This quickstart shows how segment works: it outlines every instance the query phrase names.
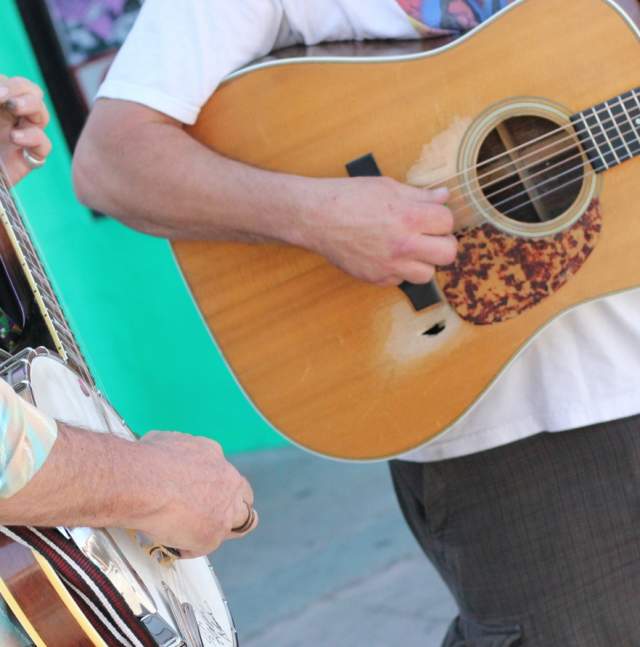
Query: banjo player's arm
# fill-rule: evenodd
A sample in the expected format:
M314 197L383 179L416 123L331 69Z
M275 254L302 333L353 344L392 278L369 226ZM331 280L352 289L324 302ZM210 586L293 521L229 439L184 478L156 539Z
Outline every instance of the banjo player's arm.
M224 540L241 536L231 529L241 526L246 519L246 502L253 505L253 494L249 484L224 457L218 444L210 440L173 432L150 432L139 443L56 423L19 398L6 383L0 381L0 417L3 428L0 437L0 525L120 527L142 530L159 542L182 550L186 556L202 555L216 549Z

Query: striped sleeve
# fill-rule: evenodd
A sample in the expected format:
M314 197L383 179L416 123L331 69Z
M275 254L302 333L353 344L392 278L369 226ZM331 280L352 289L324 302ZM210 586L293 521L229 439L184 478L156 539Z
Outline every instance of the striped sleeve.
M45 462L57 437L57 426L55 420L46 416L16 394L6 382L0 380L0 499L12 496L26 485Z

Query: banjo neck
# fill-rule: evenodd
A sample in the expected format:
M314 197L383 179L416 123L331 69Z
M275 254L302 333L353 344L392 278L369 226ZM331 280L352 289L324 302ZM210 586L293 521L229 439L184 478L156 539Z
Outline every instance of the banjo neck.
M0 218L8 236L36 304L57 351L61 358L75 368L89 385L96 386L91 373L72 332L38 255L10 190L5 174L0 169Z

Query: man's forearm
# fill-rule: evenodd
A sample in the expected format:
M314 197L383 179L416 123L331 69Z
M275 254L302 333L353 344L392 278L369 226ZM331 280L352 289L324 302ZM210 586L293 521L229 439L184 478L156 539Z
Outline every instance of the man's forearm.
M142 484L136 482L135 474L140 473L140 465L133 469L139 459L136 443L131 443L113 436L80 430L59 423L58 436L49 456L44 464L27 485L14 495L5 499L0 499L0 523L6 525L62 526L90 526L94 527L126 525L131 518L147 514L150 501L144 501Z
M23 488L13 495L0 501L0 525L117 527L140 530L160 543L178 548L187 556L203 555L217 548L222 541L242 536L256 527L258 518L242 535L233 531L247 520L247 506L253 505L253 493L249 484L225 458L220 447L215 441L176 432L150 432L136 443L108 435L60 425L57 439L43 466Z
M451 234L454 218L443 204L448 198L448 190L435 191L411 187L390 178L311 178L265 171L224 157L208 149L186 133L179 123L160 113L131 102L102 100L95 105L74 156L74 183L81 201L93 208L119 218L128 225L151 234L172 238L213 239L232 241L282 241L317 253L354 277L379 284L426 283L433 277L435 265L446 265L454 260L457 242Z
M74 183L81 201L94 209L105 212L146 233L172 238L198 238L249 241L279 240L299 244L304 242L300 233L303 213L308 212L317 200L317 182L306 178L263 171L218 155L186 134L178 124L160 114L126 102L101 101L97 104L78 145L74 161Z

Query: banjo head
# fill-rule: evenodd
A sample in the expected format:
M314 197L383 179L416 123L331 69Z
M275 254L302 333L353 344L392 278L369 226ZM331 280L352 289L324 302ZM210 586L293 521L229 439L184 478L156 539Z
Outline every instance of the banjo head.
M157 639L158 647L198 646L197 640L180 642L189 634L189 621L185 619L184 604L191 608L187 614L195 617L203 647L237 647L237 632L221 587L207 558L181 559L160 559L161 552L151 550L153 543L141 533L123 529L59 529L73 539L82 552L109 578L134 612ZM0 366L0 376L9 382L15 390L46 414L64 423L96 432L113 434L131 441L137 438L104 397L57 356L44 348L26 349ZM172 632L178 637L177 641L165 638ZM150 605L155 611L154 615L148 613Z

